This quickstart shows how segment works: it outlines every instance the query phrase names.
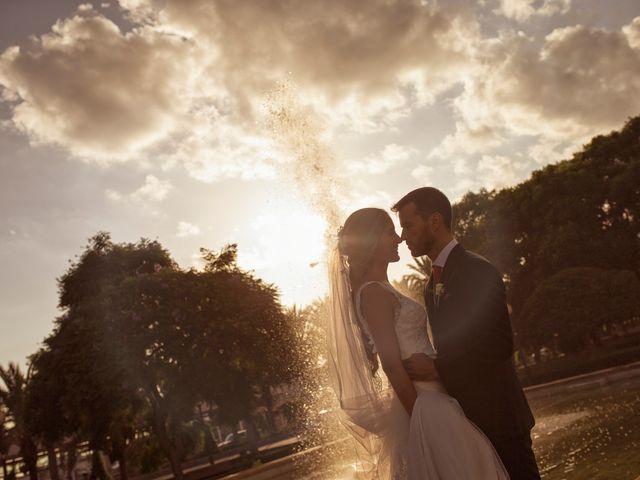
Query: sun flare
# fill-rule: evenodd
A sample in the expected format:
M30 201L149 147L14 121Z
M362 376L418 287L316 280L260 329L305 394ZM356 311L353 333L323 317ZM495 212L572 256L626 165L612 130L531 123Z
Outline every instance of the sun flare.
M251 249L239 251L238 262L242 268L253 270L268 281L274 283L282 289L284 304L303 303L324 294L324 271L322 267L326 249L325 236L328 224L321 215L314 213L300 204L290 200L283 202L269 212L259 215L250 223L251 235L256 241Z

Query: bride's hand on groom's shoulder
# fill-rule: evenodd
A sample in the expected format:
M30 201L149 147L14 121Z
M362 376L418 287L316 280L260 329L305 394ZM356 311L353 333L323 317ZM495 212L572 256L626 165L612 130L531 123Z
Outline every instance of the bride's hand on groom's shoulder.
M433 359L422 353L415 353L409 358L402 361L403 365L411 380L430 381L436 380L439 377Z

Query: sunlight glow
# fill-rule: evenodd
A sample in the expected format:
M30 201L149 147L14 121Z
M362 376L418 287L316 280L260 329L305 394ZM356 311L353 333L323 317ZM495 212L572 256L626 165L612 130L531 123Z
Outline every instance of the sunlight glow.
M324 294L324 258L326 249L325 242L326 221L319 215L311 212L303 206L290 200L281 202L267 213L260 214L250 224L250 234L254 246L247 250L239 249L238 262L242 268L254 271L268 282L272 282L281 288L284 304L304 303Z

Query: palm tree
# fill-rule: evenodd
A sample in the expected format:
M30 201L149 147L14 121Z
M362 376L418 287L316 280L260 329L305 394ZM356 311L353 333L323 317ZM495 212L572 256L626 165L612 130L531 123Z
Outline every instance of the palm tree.
M13 424L9 432L9 436L20 448L20 453L29 473L31 480L38 480L38 475L37 462L38 450L37 446L28 428L27 413L25 408L27 397L27 388L29 380L29 371L25 377L17 364L10 362L7 368L0 367L0 379L4 385L0 384L0 401L6 409L8 422Z
M421 257L414 257L414 264L408 264L408 266L414 273L406 275L408 284L414 289L418 289L421 293L432 272L432 263L429 257L425 255Z
M2 468L3 479L8 480L8 475L6 461L6 456L8 453L11 444L10 439L8 433L8 429L5 424L6 414L4 405L0 402L0 461Z
M419 303L423 303L424 301L422 290L423 290L423 286L422 282L415 279L413 275L404 275L398 280L393 280L392 284L396 290L405 295L411 298Z

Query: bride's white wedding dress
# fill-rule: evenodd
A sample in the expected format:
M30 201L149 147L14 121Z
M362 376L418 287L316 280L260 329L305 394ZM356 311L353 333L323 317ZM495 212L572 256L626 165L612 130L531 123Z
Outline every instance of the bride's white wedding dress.
M418 395L410 418L395 394L390 411L390 427L382 440L391 466L391 478L414 480L467 480L509 479L508 474L489 440L465 415L457 401L447 394L439 381L415 381L414 385ZM435 358L436 353L427 335L427 315L423 306L398 292L387 282L369 282L362 285L356 294L355 301L356 311L368 338L372 339L365 320L361 314L360 302L362 290L372 283L378 283L392 293L398 299L399 305L395 311L395 330L402 358L408 358L415 353L423 353Z

